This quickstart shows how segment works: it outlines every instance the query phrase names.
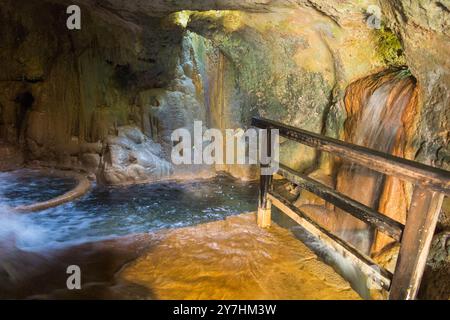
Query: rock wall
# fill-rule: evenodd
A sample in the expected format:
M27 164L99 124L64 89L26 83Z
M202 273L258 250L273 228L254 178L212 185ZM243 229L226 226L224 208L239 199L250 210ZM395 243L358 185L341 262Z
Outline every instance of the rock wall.
M450 63L448 57L450 53L450 3L446 1L409 1L399 0L391 1L381 0L380 4L390 26L398 34L402 41L408 66L418 81L420 89L420 111L414 137L409 140L409 152L411 158L449 170L450 166L450 71ZM450 287L447 281L450 271L450 258L447 240L450 227L449 218L449 201L447 197L444 203L435 237L432 246L426 271L424 277L421 294L421 298L450 299Z
M176 127L188 126L194 119L203 120L210 126L225 128L247 127L251 117L258 114L329 136L342 137L342 127L346 114L342 101L346 86L354 80L387 67L385 59L377 48L377 34L367 25L365 10L376 1L363 1L357 4L345 3L335 6L316 1L309 3L286 3L275 1L257 4L252 1L238 3L222 1L213 5L218 9L243 9L238 11L173 12L182 9L212 9L207 3L186 3L182 7L163 1L149 5L133 1L125 5L114 1L102 3L79 1L83 14L82 31L70 31L65 28L65 1L36 2L21 0L19 10L14 10L12 2L7 0L2 10L4 49L2 53L5 72L1 102L1 140L21 146L29 160L42 160L70 166L94 167L101 144L108 136L117 135L119 127L129 125L137 126L149 137L162 144L166 158L170 147L169 134ZM311 171L321 167L327 175L333 174L333 163L314 150L288 141L282 141L282 161L295 169Z
M210 43L206 71L202 79L207 80L205 87L213 97L207 101L212 123L219 128L249 127L251 116L260 115L312 131L336 137L340 137L345 114L342 99L347 84L351 81L386 66L376 49L375 36L366 25L362 5L353 8L348 14L348 19L340 24L316 10L307 7L275 8L266 13L253 13L238 11L214 11L189 13L187 29L207 39ZM330 162L321 160L321 155L312 149L289 141L282 141L281 152L282 162L298 170L311 171L320 166L327 167L327 173L331 175Z
M70 31L66 28L66 7L63 3L47 1L39 2L24 0L17 2L8 0L3 2L0 11L0 22L2 26L0 33L0 67L3 71L0 81L0 140L5 145L23 152L27 162L33 161L43 164L86 169L92 172L98 172L103 181L130 182L125 177L121 180L106 178L102 171L108 161L112 161L111 152L115 145L114 137L120 136L121 127L132 126L140 129L156 142L161 142L166 152L159 155L167 160L168 131L192 122L194 118L204 119L204 107L197 100L197 95L192 80L185 73L192 74L186 64L185 52L189 52L184 43L184 30L168 15L163 17L141 16L128 20L101 6L91 10L82 6L82 30ZM163 105L152 111L153 104L160 97ZM109 163L108 170L115 167L114 163ZM158 132L158 125L162 126L164 132ZM143 175L138 180L150 178ZM126 161L133 162L133 157Z

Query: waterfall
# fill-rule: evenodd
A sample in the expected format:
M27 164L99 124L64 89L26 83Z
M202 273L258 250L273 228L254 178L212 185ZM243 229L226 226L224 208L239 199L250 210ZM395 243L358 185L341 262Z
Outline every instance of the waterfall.
M407 133L405 121L414 110L417 100L416 80L405 70L388 71L364 78L351 84L347 90L345 101L348 117L345 126L345 140L351 143L398 156L404 156L404 147ZM384 206L380 206L382 197L388 197L383 193L384 189L398 182L389 177L389 182L384 175L351 162L343 161L337 175L336 190L364 204L399 220L406 215L406 212L398 212L399 208L389 208L389 199L384 199ZM334 210L339 218L339 224L333 227L335 232L364 252L369 253L377 235L366 224L337 208ZM393 196L400 198L399 194Z

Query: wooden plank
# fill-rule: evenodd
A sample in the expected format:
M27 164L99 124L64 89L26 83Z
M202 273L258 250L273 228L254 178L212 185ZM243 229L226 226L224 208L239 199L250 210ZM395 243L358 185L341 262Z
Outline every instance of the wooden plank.
M416 298L425 267L428 254L440 212L444 196L438 193L426 190L416 185L414 191L411 206L409 210L403 236L402 244L400 249L389 298L393 300L410 300Z
M280 164L279 173L289 181L311 192L361 220L374 227L396 240L400 242L404 226L400 223L380 213L375 210L344 195L304 175L289 168L284 165Z
M256 127L268 129L279 129L279 135L320 150L332 153L333 155L341 157L377 171L419 184L423 186L446 194L450 196L450 172L398 157L360 146L323 136L271 120L254 117L251 124Z
M272 184L273 176L260 174L260 185L258 206L257 219L257 223L259 227L264 228L270 227L271 223L271 203L268 197L268 193L272 188ZM272 150L272 146L271 135L269 131L266 136L266 142L265 140L267 150L266 151L268 157L271 157ZM260 169L269 168L271 164L264 164L260 163Z
M261 228L265 228L270 227L271 223L271 202L268 196L268 193L271 187L272 183L272 176L266 175L260 175L260 182L259 199L257 217L257 223Z
M354 264L358 266L363 273L381 286L384 290L389 290L392 277L392 274L387 270L377 265L373 260L361 253L354 247L331 233L319 225L315 222L299 209L294 206L287 200L282 197L276 192L273 191L269 193L269 198L274 206L278 208L283 212L313 235L317 237L326 244L334 249L345 257L350 259Z

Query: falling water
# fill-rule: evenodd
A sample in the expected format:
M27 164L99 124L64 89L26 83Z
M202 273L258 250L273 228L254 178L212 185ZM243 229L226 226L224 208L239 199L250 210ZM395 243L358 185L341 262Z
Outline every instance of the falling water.
M347 91L345 101L349 119L345 125L346 141L386 153L402 156L405 139L405 126L404 121L406 114L412 111L416 104L416 80L408 74L406 70L397 70L379 74L362 79L350 85ZM380 200L385 182L384 175L351 162L343 162L338 174L336 189L340 192L366 205L378 210ZM364 223L336 208L335 211L341 216L339 225L335 227L338 234L368 254L374 238L374 232Z

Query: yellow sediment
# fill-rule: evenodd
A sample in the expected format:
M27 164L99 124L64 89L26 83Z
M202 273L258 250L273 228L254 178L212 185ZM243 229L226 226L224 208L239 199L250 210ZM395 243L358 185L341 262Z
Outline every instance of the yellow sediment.
M268 229L257 228L255 213L228 217L226 220L162 232L158 245L153 247L139 258L127 266L116 276L120 279L145 287L153 294L152 298L163 299L359 299L357 293L353 291L348 283L329 266L318 260L317 256L287 230L275 225Z

